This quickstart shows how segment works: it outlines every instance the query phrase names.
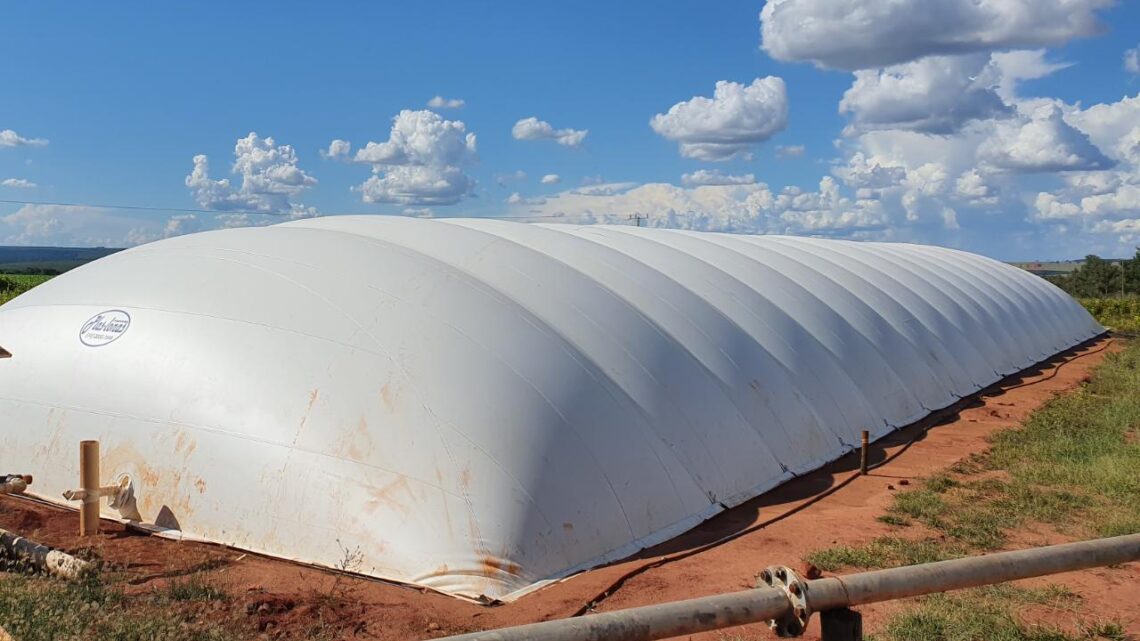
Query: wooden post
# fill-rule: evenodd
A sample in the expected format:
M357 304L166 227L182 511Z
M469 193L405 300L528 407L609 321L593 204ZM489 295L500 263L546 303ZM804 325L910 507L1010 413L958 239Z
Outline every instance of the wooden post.
M860 475L866 475L868 471L868 459L869 437L869 433L867 430L863 430L861 434L861 447L860 470Z
M100 466L99 441L85 440L80 443L80 486L85 493L80 508L80 536L88 536L97 534L99 530Z

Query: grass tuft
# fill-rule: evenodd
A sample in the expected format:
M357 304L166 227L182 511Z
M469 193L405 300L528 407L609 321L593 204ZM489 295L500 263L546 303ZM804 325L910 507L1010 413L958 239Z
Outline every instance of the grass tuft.
M167 586L165 596L172 601L225 601L229 599L229 595L221 588L215 585L200 573L195 573L185 578L172 580Z
M1027 589L1006 585L950 593L938 594L917 599L915 607L893 618L876 638L885 641L1074 641L1116 637L1100 635L1102 631L1112 632L1120 630L1112 624L1082 630L1074 635L1052 627L1028 625L1017 619L1018 610L1029 605L1059 605L1076 597L1072 593L1059 585L1040 589Z
M887 514L876 517L878 521L897 527L906 527L911 525L911 521L905 517L894 514Z
M964 550L960 546L932 539L915 540L898 537L879 537L864 545L854 546L843 545L812 552L804 559L824 571L835 571L844 567L861 568L882 568L933 562L962 556Z

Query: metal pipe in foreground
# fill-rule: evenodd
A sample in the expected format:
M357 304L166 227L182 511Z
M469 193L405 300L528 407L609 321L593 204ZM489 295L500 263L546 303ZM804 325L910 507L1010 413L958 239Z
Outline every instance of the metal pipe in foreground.
M998 583L1021 579L1140 560L1140 533L1124 536L992 554L810 581L805 591L811 610L819 611Z
M1140 534L1022 550L801 582L810 613L901 598L1140 560ZM650 641L782 618L791 615L793 606L786 591L778 588L760 588L745 591L584 616L448 637L442 641Z

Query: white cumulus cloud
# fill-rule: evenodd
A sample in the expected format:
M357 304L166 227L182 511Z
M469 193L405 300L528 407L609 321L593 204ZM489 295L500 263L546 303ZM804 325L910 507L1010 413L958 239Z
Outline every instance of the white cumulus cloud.
M1065 68L1071 67L1073 63L1049 61L1043 48L1034 50L1020 50L995 52L990 55L990 65L985 73L995 86L995 90L1006 102L1015 102L1018 85L1023 81L1043 78Z
M562 145L572 147L579 147L588 134L588 130L578 130L569 128L561 129L556 129L548 122L540 120L536 117L528 117L517 121L512 128L512 137L518 140L553 140Z
M748 86L728 81L717 81L713 98L700 96L673 105L666 113L655 115L649 122L654 131L665 138L680 143L680 152L682 156L708 161L723 161L739 156L747 157L752 146L767 140L786 127L788 118L788 103L785 84L780 77L770 76L756 79Z
M561 182L560 176L556 174L546 174L540 179L541 184L557 184Z
M475 182L463 170L477 160L475 133L468 133L462 121L446 120L434 112L426 110L403 110L393 120L388 140L384 142L369 142L353 156L353 162L372 165L373 175L356 188L366 203L393 203L412 206L455 204L474 189Z
M706 170L702 169L691 173L682 174L681 183L686 186L713 185L743 185L752 184L756 182L754 174L736 175L731 175L725 174L717 170Z
M417 166L395 165L385 166L359 186L364 202L373 203L391 203L411 205L448 205L456 203L473 189L475 182L458 167L444 166Z
M351 142L339 139L333 139L326 149L321 151L321 155L326 158L335 159L343 159L348 157L351 153Z
M1096 104L1086 109L1080 109L1063 105L1066 110L1066 118L1089 136L1093 143L1116 160L1140 165L1140 94L1130 97L1126 97L1117 102Z
M856 71L853 85L844 95L840 103L840 112L852 114L852 130L901 129L933 133L952 133L969 121L997 117L1011 111L982 72L991 64L988 53L961 56L934 56L882 69Z
M1140 243L1140 170L1140 95L1111 103L1097 104L1085 109L1061 103L1047 103L1065 110L1066 119L1088 135L1089 139L1117 163L1112 169L1071 172L1063 176L1063 186L1057 189L1038 193L1034 202L1036 219L1040 221L1079 225L1093 232L1118 236L1122 245Z
M526 172L521 170L516 170L515 172L503 174L499 174L495 176L495 181L497 185L504 188L509 184L516 182L522 182L526 180L527 176Z
M882 238L888 231L889 216L877 201L852 199L842 194L837 183L830 177L823 177L817 192L788 187L775 193L763 183L685 187L661 183L636 184L614 183L561 192L547 198L546 202L528 209L534 214L582 224L597 223L628 224L632 215L649 215L648 226L717 231L839 236L858 238L870 233Z
M436 95L427 102L427 107L438 109L457 109L465 106L465 100L461 99L448 99L438 95Z
M34 182L21 178L7 178L0 182L0 186L19 189L28 189L37 187L38 185Z
M22 136L10 129L0 130L0 147L33 146L44 146L48 144L48 140L40 138L30 138Z
M999 189L990 183L987 175L976 169L972 169L961 174L955 184L957 196L975 205L995 205L999 199Z
M158 220L148 216L140 218L123 214L110 209L97 207L31 204L24 206L10 214L0 216L0 245L64 246L81 247L121 247L139 244L190 231L183 223ZM188 216L179 214L176 218Z
M1057 105L1048 104L1037 107L1028 119L1012 119L998 123L992 136L981 145L978 152L981 159L998 168L1021 172L1048 172L1105 169L1115 164L1090 141L1088 136L1066 122L1061 109Z
M836 167L833 173L848 185L854 188L876 190L894 187L902 184L907 175L907 169L902 165L886 160L869 158L862 152L856 152L851 157L846 165Z
M272 137L262 138L253 132L237 141L234 150L235 161L230 172L241 179L241 184L234 186L229 178L211 179L209 175L209 163L206 154L196 155L193 159L193 169L184 181L196 202L204 208L227 211L242 210L270 213L289 213L293 215L312 215L313 210L305 208L291 200L317 184L317 180L299 168L296 153L290 145L277 145Z
M1126 71L1132 74L1140 74L1140 46L1124 51L1123 64Z
M541 205L546 203L546 199L541 197L530 198L526 198L517 192L513 192L505 201L507 204L514 205Z
M886 66L916 60L925 56L969 53L1002 49L1022 49L1060 45L1075 38L1095 35L1103 29L1096 12L1116 3L1112 0L896 0L889 2L870 2L866 0L768 0L760 13L762 48L775 59L786 61L811 61L823 67L852 70Z

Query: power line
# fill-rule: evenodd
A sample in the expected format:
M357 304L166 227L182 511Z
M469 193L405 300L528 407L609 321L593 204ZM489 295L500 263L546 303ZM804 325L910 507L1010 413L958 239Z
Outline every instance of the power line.
M0 204L55 206L141 211L193 213L221 215L226 214L244 214L289 217L291 212L283 212L248 210L216 210L192 208L128 205L65 202L49 201L33 201L9 199L0 199ZM547 218L566 218L560 214L534 214L518 216L470 216L470 218L503 219L518 219L523 220ZM404 215L402 214L381 214L377 212L329 212L321 215L327 216L342 215ZM454 218L459 216L442 216L434 215L427 218ZM424 217L422 216L408 216L412 217Z

